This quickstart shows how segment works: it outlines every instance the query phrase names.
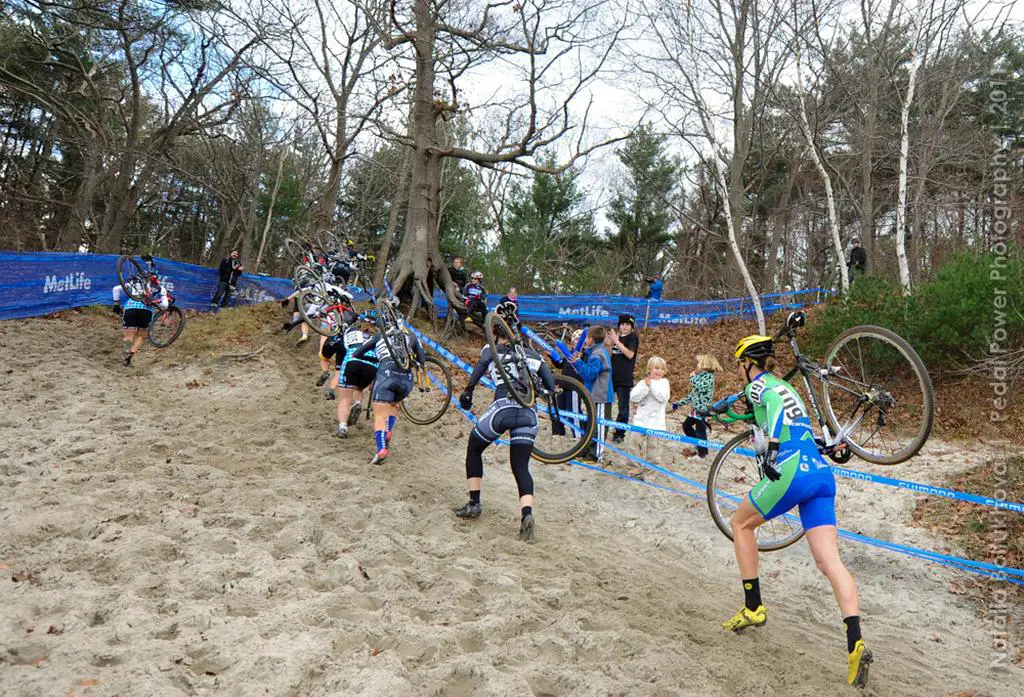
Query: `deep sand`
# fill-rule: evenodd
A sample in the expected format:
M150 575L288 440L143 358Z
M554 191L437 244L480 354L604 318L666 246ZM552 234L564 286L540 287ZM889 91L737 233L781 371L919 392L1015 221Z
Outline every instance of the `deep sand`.
M121 367L115 319L89 314L0 324L0 694L23 696L337 695L550 696L786 695L790 697L855 694L845 686L845 646L839 614L803 543L763 558L762 583L771 618L765 628L733 636L718 627L742 603L730 544L713 526L703 502L569 466L536 465L538 543L518 543L515 492L504 448L487 452L483 518L466 524L450 513L465 497L463 454L468 427L456 412L429 428L398 423L393 457L383 467L370 467L371 433L363 421L345 443L332 437L333 407L312 384L318 372L311 352L267 328L251 341L261 352L247 360L186 357L181 348L145 349L129 371ZM992 639L975 606L949 591L956 573L861 545L842 543L842 554L861 584L865 635L877 656L867 694L886 696L1017 696L1024 692L1024 669L993 669ZM840 520L847 528L936 550L943 545L926 531L906 527L914 495L840 479ZM933 442L897 475L932 482L985 456L985 450ZM708 463L683 458L671 445L662 455L682 472L702 480Z

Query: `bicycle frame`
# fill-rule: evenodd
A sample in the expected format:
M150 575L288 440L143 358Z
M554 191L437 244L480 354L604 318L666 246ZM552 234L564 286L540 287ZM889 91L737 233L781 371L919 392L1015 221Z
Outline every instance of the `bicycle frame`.
M841 427L835 435L831 433L819 402L817 391L812 388L810 375L814 375L823 383L829 382L830 371L802 354L796 341L795 332L787 328L784 332L796 359L797 363L782 379L787 382L791 381L798 373L801 375L806 391L819 426L827 449L832 449L841 443L860 423L863 418L863 414L854 419L860 408L861 397L849 421ZM836 385L841 389L847 389L841 386Z

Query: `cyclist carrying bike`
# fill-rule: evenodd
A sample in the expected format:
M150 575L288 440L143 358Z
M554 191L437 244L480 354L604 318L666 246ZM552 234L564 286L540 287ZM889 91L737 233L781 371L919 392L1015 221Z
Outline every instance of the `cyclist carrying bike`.
M349 426L353 425L359 414L365 389L374 382L377 374L378 364L375 351L371 350L359 358L354 357L354 350L367 342L372 335L373 324L376 318L375 311L371 310L359 316L359 322L349 325L342 335L345 348L343 359L339 363L339 367L335 383L338 395L337 416L338 424L337 437L347 439Z
M530 375L518 376L516 363L510 350L505 351L509 338L499 324L494 327L495 339L499 344L498 356L494 356L489 346L484 348L480 358L459 401L461 407L466 410L471 409L474 388L488 370L496 387L493 401L472 430L467 447L465 466L469 492L469 502L454 511L459 518L478 518L482 510L480 499L482 486L483 468L482 453L507 430L510 434L509 460L518 490L521 513L519 539L532 543L535 537L535 523L533 515L534 484L529 469L529 462L538 430L538 420L535 410L524 408L510 396L510 388L494 364L495 360L500 360L508 373L517 381L533 380ZM555 381L548 365L534 349L526 348L525 355L527 369L539 375L545 388L552 394L555 390Z
M374 419L374 435L376 454L370 464L382 464L390 454L389 449L393 429L396 422L400 402L412 392L414 382L411 363L409 369L402 369L391 354L383 334L371 338L352 352L352 359L367 359L371 351L376 355L378 362L377 374L372 394ZM402 332L400 340L405 342L405 349L418 365L423 366L426 358L423 348L415 336Z
M152 306L156 305L163 309L169 308L169 298L165 288L156 281L150 280L151 298L149 303L132 299L127 295L119 284L112 287L112 295L114 303L114 311L122 317L123 339L123 366L130 367L133 358L146 338L146 334L153 318ZM149 273L155 278L156 268L151 257L142 257L147 263ZM122 294L127 298L122 307L121 300Z
M807 410L800 396L793 387L773 374L775 349L773 338L753 334L739 341L735 351L739 371L746 383L745 395L753 410L754 420L767 442L755 435L763 476L730 519L735 551L745 595L745 606L721 626L726 630L737 631L766 624L766 611L761 598L758 573L758 545L754 531L758 526L797 507L815 563L829 581L843 616L846 629L848 656L848 683L862 688L866 683L872 655L861 638L858 591L853 577L840 559L835 508L835 481L830 468L819 453Z

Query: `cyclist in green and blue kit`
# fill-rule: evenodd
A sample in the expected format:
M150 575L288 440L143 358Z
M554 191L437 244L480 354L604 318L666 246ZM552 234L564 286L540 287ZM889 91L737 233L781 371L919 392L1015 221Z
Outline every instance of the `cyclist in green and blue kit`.
M835 509L836 486L831 470L819 453L806 407L794 388L771 372L775 366L773 338L753 334L741 340L734 351L740 371L746 383L745 394L753 409L755 422L767 439L765 452L759 456L764 476L753 488L731 519L735 553L741 574L745 596L745 606L722 626L726 630L737 631L766 624L766 611L761 599L758 574L758 546L754 530L764 522L797 508L813 556L819 569L829 580L843 616L847 635L848 663L847 683L860 687L866 684L872 655L861 638L858 591L853 577L840 559Z

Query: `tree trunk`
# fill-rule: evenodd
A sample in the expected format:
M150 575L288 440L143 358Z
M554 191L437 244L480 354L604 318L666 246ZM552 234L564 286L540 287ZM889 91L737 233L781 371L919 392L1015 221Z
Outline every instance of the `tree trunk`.
M736 267L740 274L753 305L760 333L764 334L766 330L766 325L759 294L754 284L739 246L736 227L737 223L734 216L729 186L722 171L721 163L716 163L715 173L723 193L723 205L727 228L729 245L736 263Z
M913 98L920 61L916 49L909 68L907 92L901 106L901 132L898 181L898 200L896 214L896 229L895 240L900 280L904 295L911 295L911 283L910 272L906 250L906 232L909 144L909 113Z
M263 229L255 263L252 270L254 274L258 272L262 261L270 229L271 229L273 220L273 211L279 191L281 182L287 149L284 145L282 145L274 184Z
M426 306L433 306L433 300L429 284L430 276L436 274L439 284L446 292L451 303L459 300L440 251L437 230L440 180L439 165L441 155L436 124L437 113L434 103L434 48L437 28L429 0L414 0L413 7L416 28L413 39L416 56L416 75L411 124L413 144L410 155L410 174L405 234L391 276L395 295L407 290L411 298L418 294Z

